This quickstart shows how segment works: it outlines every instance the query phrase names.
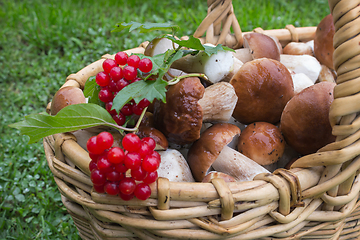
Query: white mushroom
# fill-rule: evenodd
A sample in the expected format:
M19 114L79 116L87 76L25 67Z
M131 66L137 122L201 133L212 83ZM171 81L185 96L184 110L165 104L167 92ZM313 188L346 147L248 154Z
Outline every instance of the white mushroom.
M303 73L292 73L291 75L293 80L294 90L294 94L296 94L300 92L304 89L310 86L314 85L314 83L308 76Z
M280 57L280 62L284 65L290 70L296 73L303 73L309 77L313 82L314 84L316 80L317 80L321 70L321 65L318 60L314 57L309 55L295 55L281 54Z

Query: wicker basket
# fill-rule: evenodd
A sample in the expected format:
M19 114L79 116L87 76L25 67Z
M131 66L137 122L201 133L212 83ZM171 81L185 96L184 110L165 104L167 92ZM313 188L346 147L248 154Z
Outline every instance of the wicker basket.
M360 46L359 1L341 0L328 0L336 27L334 61L338 76L335 91L335 98L330 110L330 121L333 127L333 134L337 136L337 141L328 145L320 152L302 157L298 162L300 167L289 170L279 169L272 174L266 175L260 174L251 182L226 183L222 181L214 181L210 183L195 183L171 182L163 177L153 184L151 197L145 201L133 200L124 202L118 197L94 192L89 175L88 164L90 160L87 152L76 142L76 138L70 133L58 134L44 138L44 147L48 163L62 196L63 203L73 218L82 239L278 239L354 239L360 237L360 203L359 199L360 183L359 179L360 159L359 135L360 121L356 114L360 111L359 96L359 80ZM195 37L200 37L206 32L205 42L224 43L231 47L241 47L243 34L235 17L231 0L223 1L208 1L209 9L208 14L195 33ZM284 29L265 31L259 28L254 31L277 36L283 45L291 41L305 41L313 39L316 27L298 28L288 26ZM64 86L72 85L83 89L86 80L101 70L104 59L115 57L107 54L100 60L69 76ZM143 45L127 51L140 53L145 50ZM231 25L233 29L234 34L228 34ZM221 216L228 220L221 220Z

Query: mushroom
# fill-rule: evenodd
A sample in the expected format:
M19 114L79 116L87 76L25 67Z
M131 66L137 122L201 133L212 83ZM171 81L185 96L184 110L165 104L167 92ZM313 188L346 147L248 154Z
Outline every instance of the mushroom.
M332 70L325 65L321 65L321 70L318 79L319 82L328 81L326 82L331 82L335 83L336 76L336 72Z
M235 150L227 146L233 139L238 137L240 133L240 129L236 126L228 123L216 123L205 131L198 140L193 143L189 150L187 157L188 162L193 175L196 181L202 181L212 168L219 172L222 172L233 177L238 181L245 181L252 180L254 176L260 173L270 173L267 170L252 160Z
M190 73L202 73L206 75L208 81L212 83L216 83L223 80L230 79L233 74L242 66L242 62L234 57L231 51L219 51L216 53L209 56L208 54L201 50L198 54L194 55L187 55L175 61L170 67L173 68L184 71Z
M156 144L155 150L166 150L168 147L168 142L164 134L160 131L155 128L147 126L140 126L137 132L136 133L141 139L145 137L150 137L155 140Z
M261 165L264 166L276 163L282 156L284 152L285 146L285 141L283 136L278 127L270 123L264 122L255 122L248 125L241 133L239 137L238 147L238 151L251 159Z
M245 48L249 48L252 55L253 59L264 58L268 58L273 59L279 61L280 59L280 51L278 45L275 40L271 37L267 35L261 33L251 32L253 33L248 33L243 36L244 42L244 46Z
M244 124L260 121L275 123L279 121L281 116L282 111L288 101L294 94L293 82L289 70L282 64L278 61L267 58L261 58L245 63L233 77L230 82L233 86L238 97L237 103L233 113L233 117L240 122Z
M191 173L191 171L187 162L182 154L178 151L174 149L168 149L164 151L158 151L161 157L161 162L159 167L157 171L159 177L163 177L169 179L169 181L174 182L193 182L195 181Z
M50 110L51 115L56 115L60 110L69 105L77 104L82 103L86 103L86 99L84 95L82 90L80 88L73 86L66 86L59 89L54 96L51 103Z
M169 39L164 37L158 37L149 42L144 51L144 55L152 57L156 55L164 53L168 50L170 49L174 49L178 47L178 44L174 43Z
M322 147L329 143L333 142L336 138L332 134L332 128L329 121L329 112L330 106L334 98L333 94L333 90L336 84L329 82L321 82L307 88L294 96L286 105L282 114L280 124L280 129L287 143L298 152L301 154L310 154L315 152Z
M313 51L311 47L307 44L303 42L290 42L285 46L283 50L283 54L296 55L302 55L306 54L312 56L313 56Z
M321 70L321 65L318 60L314 57L309 55L292 55L282 54L280 57L280 62L284 65L291 71L295 72L296 73L303 73L306 75L315 83L318 78L319 75Z
M331 69L334 69L333 60L333 51L334 53L333 39L335 31L334 23L333 22L333 18L331 14L329 14L323 18L318 25L316 29L314 40L314 54L320 63L325 65Z
M192 77L183 79L178 83L169 87L166 96L166 104L159 101L154 104L154 127L160 130L167 137L169 142L183 145L191 143L200 137L200 133L203 122L225 122L229 120L236 104L237 98L235 91L231 84L224 82L220 82L205 88L201 85L199 78Z
M296 94L300 92L304 89L310 86L314 85L314 83L308 76L303 73L293 73L291 74L292 78L294 87L294 94Z

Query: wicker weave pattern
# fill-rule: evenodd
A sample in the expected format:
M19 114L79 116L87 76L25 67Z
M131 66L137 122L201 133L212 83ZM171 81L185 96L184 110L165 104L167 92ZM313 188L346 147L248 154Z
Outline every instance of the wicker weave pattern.
M360 109L359 99L360 26L359 22L360 2L347 0L337 1L329 0L330 9L333 15L336 29L334 40L335 67L338 74L337 85L334 92L335 98L330 111L330 120L333 127L333 134L337 136L337 141L322 148L318 153L305 156L298 160L291 170L280 169L271 174L259 174L252 182L226 183L221 180L215 180L211 183L177 183L161 178L152 187L152 197L145 201L123 201L118 197L93 192L88 167L90 160L88 154L74 136L70 133L53 135L44 139L44 147L48 163L63 198L63 202L71 215L83 239L232 239L271 239L275 238L288 239L354 239L360 236L358 221L360 217L359 198L360 184L358 172L360 168L359 125L358 113ZM208 0L209 12L193 36L200 38L206 32L205 42L220 43L236 48L242 46L242 33L233 11L231 0ZM276 36L283 45L291 41L307 41L314 37L316 27L296 28L290 25L284 29L274 30L263 30L257 27L254 31ZM114 55L105 55L102 59L69 76L64 86L70 85L83 88L87 79L102 70L101 63L107 58L114 58ZM145 44L127 52L143 53ZM230 26L234 32L230 34Z

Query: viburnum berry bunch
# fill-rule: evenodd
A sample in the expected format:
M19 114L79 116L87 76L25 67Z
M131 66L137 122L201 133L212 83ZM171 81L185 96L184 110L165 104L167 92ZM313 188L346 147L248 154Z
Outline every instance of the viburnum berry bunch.
M141 58L137 55L129 55L125 52L119 52L115 54L115 59L107 59L102 63L103 71L98 73L95 78L96 83L100 86L100 90L98 96L100 100L105 103L106 110L110 113L117 124L121 126L125 124L127 116L136 115L140 115L144 109L150 105L150 101L145 98L136 104L134 100L132 100L123 106L119 113L112 109L113 101L118 92L128 85L137 81L143 81L143 76L151 71L153 67L152 61L148 58ZM150 77L147 81L151 81Z
M151 194L151 189L149 185L157 180L158 176L157 170L160 164L161 160L160 154L154 150L156 145L154 139L147 137L141 139L134 133L127 133L122 140L122 148L118 147L112 147L114 140L112 135L108 132L102 132L97 135L90 138L87 142L87 149L92 160L89 165L91 173L91 179L95 191L99 193L106 193L110 195L119 195L124 200L130 200L135 197L141 200L145 200L149 198Z

